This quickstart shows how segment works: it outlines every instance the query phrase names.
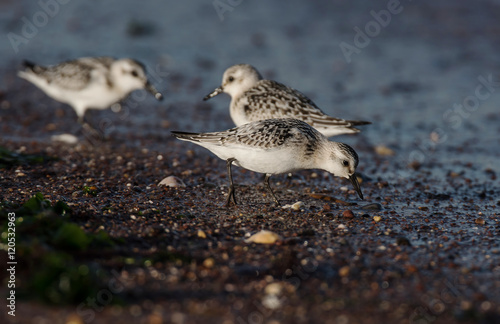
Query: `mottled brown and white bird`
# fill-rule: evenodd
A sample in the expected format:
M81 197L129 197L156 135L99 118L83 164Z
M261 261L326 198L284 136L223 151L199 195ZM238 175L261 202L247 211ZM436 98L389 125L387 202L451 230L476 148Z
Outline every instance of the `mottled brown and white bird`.
M355 174L358 163L358 155L351 147L345 144L331 141L314 128L302 121L290 118L283 119L270 119L252 122L222 132L200 133L172 132L173 136L181 140L192 142L207 149L226 162L229 181L230 183L226 206L230 204L231 200L236 204L231 168L232 163L238 166L253 171L265 174L265 185L278 206L279 202L268 183L271 175L291 172L304 169L321 169L329 172L337 176L349 179L361 199L364 199Z
M230 115L234 123L238 126L254 121L275 118L293 118L301 120L315 128L327 137L343 134L358 133L359 129L353 126L370 124L371 122L340 119L326 115L314 102L299 91L272 80L265 80L253 66L246 64L239 64L230 67L225 71L222 80L222 85L204 98L205 101L223 92L231 95Z
M18 72L19 77L24 78L38 87L53 99L67 104L73 107L80 123L84 123L84 116L87 109L105 109L128 96L133 90L146 89L158 100L162 100L163 97L147 79L145 68L143 64L130 58L116 59L109 57L86 57L60 63L56 65L44 67L27 61L24 62L25 70Z

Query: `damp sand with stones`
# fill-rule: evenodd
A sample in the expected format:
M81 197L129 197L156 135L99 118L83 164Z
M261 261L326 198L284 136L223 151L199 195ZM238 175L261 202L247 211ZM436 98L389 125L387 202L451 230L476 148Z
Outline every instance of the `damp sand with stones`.
M339 45L342 41L355 47L356 26L363 29L374 17L369 11L389 10L387 1L368 5L290 3L289 7L242 2L220 16L211 3L159 7L148 0L140 10L127 0L111 11L107 6L67 3L32 39L19 45L19 52L3 51L0 103L0 163L2 227L6 231L6 214L16 212L16 227L16 318L4 315L10 323L105 323L122 321L144 323L450 323L494 323L500 320L500 256L499 139L500 63L493 25L500 9L493 1L476 4L439 3L401 3L402 8L368 43L346 59ZM365 199L360 201L348 181L314 169L270 178L273 190L287 208L276 208L263 183L263 176L234 166L233 173L239 206L224 207L228 186L225 163L202 148L173 139L170 130L203 131L225 130L233 126L228 110L229 98L221 96L202 103L203 96L221 83L222 72L230 65L243 62L255 65L266 78L278 80L307 94L329 115L371 121L359 134L332 138L354 147L360 156L359 178ZM71 58L105 52L143 60L165 98L161 104L139 91L111 110L88 112L88 120L102 132L93 133L80 127L71 108L52 99L14 75L22 57L49 64ZM22 22L43 9L20 2L2 23L5 30L22 34ZM83 12L108 21L106 28L86 23ZM90 36L103 49L85 50L85 41ZM7 296L7 272L3 272L0 291ZM7 251L1 250L2 259L7 261ZM103 41L111 34L114 41Z

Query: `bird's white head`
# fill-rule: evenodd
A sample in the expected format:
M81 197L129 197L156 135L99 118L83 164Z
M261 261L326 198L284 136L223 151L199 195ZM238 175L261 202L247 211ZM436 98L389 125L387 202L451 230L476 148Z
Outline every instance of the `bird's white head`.
M125 93L140 89L144 89L151 93L156 99L161 100L162 96L149 82L146 75L145 66L140 62L128 58L124 59L119 59L112 63L111 70L112 82L114 82L115 86Z
M357 153L348 145L341 143L331 142L328 158L323 161L324 170L328 171L336 176L343 177L349 179L360 198L363 199L363 195L356 176L355 173L359 161Z
M237 97L255 85L262 77L258 71L252 66L248 64L238 64L230 67L224 72L221 86L205 97L204 100L207 100L223 92L227 93L233 98Z

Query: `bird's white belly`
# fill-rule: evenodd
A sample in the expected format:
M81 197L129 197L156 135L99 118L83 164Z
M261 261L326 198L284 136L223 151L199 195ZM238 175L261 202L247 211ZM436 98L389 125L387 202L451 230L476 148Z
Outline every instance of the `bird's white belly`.
M97 87L89 87L80 91L80 92L75 95L74 100L79 101L86 104L86 107L96 109L105 109L114 103L118 102L122 98L121 94L104 87Z
M109 89L101 84L90 85L84 89L78 90L65 89L48 83L44 80L37 79L34 83L40 87L45 93L54 99L68 104L74 107L81 107L99 109L104 109L121 99L121 95L117 92Z
M263 173L276 174L291 172L304 167L298 164L297 152L289 148L287 148L276 150L259 150L248 148L234 148L228 149L221 146L211 147L210 150L220 158L226 160L233 158L237 160L233 164L255 172Z

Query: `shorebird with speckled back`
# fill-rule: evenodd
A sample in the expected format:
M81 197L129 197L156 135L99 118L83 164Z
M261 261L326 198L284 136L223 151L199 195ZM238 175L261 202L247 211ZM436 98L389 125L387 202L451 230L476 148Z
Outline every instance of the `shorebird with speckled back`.
M315 128L327 137L343 134L358 133L359 129L353 126L370 124L371 122L339 119L326 115L313 101L300 92L275 81L264 80L260 74L253 66L246 64L240 64L229 67L224 73L221 85L203 99L207 100L223 92L231 95L230 115L234 123L238 126L254 121L275 118L293 118L301 120Z
M87 109L105 109L128 96L130 92L140 89L146 89L158 100L162 100L162 96L147 79L144 64L130 58L118 59L107 57L86 57L46 67L25 61L25 71L19 71L18 75L34 84L55 100L68 104L73 107L78 117L78 122L84 123L84 116Z
M290 118L284 119L271 119L253 122L222 132L200 133L172 132L173 136L181 140L192 142L209 150L220 158L226 161L229 181L229 191L226 203L226 207L232 202L236 204L235 193L231 169L233 163L238 166L253 171L265 174L265 184L276 204L280 205L269 184L269 180L271 175L291 172L304 169L321 169L329 172L337 176L349 179L361 199L364 199L355 174L358 163L358 155L351 147L345 144L330 141L318 131L303 121Z

